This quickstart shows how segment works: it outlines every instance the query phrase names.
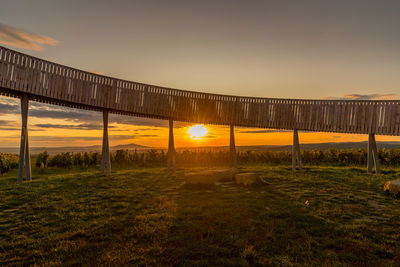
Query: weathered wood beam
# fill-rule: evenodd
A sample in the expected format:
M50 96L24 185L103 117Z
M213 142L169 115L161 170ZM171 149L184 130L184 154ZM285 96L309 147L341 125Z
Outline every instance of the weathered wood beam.
M236 168L237 166L237 156L235 144L234 129L234 125L230 125L230 167Z
M17 180L20 181L24 180L23 179L24 173L24 166L26 169L26 180L30 180L31 178L31 168L29 148L28 127L27 129L28 121L29 99L27 95L23 95L21 98L21 109L22 123L21 138L19 158L19 163L18 176Z
M31 180L31 162L30 155L29 138L29 134L27 129L26 136L26 142L25 159L25 164L26 176L26 180Z
M372 165L373 167L372 161L373 163L372 141L373 134L369 134L368 139L368 144L367 165L367 169L368 173L372 173Z
M108 128L108 111L104 109L103 114L103 138L102 151L101 170L101 174L104 175L111 175L111 167L110 154L109 147Z
M296 128L293 133L293 137L292 156L292 169L293 171L297 169L297 163L299 167L299 170L302 170L302 164L300 147L299 142L298 131Z
M174 142L173 129L173 121L171 118L169 121L169 139L167 157L167 161L168 169L174 171L175 171L176 167L176 154Z
M381 173L380 166L379 154L378 154L376 142L375 135L374 133L373 140L373 155L374 159L375 167L376 174L380 174Z
M367 165L368 173L372 173L373 165L375 168L376 175L381 173L380 168L380 162L376 144L375 135L374 133L370 133L369 135L368 146L368 160Z

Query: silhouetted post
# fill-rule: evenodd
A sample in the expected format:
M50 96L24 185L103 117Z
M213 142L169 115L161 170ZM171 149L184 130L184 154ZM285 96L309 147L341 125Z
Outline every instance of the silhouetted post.
M380 164L379 155L377 149L376 141L375 136L375 134L373 134L373 139L372 137L373 143L373 152L375 167L376 174L380 174L381 173L380 168Z
M169 121L169 139L167 157L167 161L168 169L171 170L175 171L176 167L176 153L174 144L173 127L173 121L171 118Z
M367 163L368 173L372 173L373 164L373 160L374 162L376 174L380 174L380 164L375 137L375 135L374 133L370 133L369 135L368 146L368 161Z
M368 142L368 146L367 163L367 169L368 173L372 173L372 163L373 159L372 150L372 134L369 134Z
M295 133L294 131L293 138L292 153L292 170L295 171L296 169L296 154L297 152L295 147L296 145L296 140Z
M30 180L31 178L31 167L30 160L29 145L28 130L27 126L28 122L28 118L29 100L27 95L23 95L21 98L21 105L22 125L21 138L20 149L19 160L18 181L23 181L24 165L26 169L26 180Z
M237 157L235 145L234 130L234 125L230 125L230 167L232 167L236 168L237 166Z
M101 175L110 175L111 173L111 165L109 148L108 129L108 111L104 109L103 114L103 138L102 151L101 170ZM105 169L107 169L107 173L105 173Z
M300 149L298 134L298 130L296 129L294 129L293 139L292 154L292 170L296 170L297 165L296 162L297 161L299 168L299 170L302 170L302 163Z

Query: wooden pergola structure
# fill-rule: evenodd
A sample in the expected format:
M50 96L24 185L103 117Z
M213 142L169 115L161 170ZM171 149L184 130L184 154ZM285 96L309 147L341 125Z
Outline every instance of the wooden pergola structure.
M293 130L293 169L302 168L298 134L299 129L306 131L369 134L368 157L368 171L371 172L374 164L376 172L380 172L375 135L385 135L400 136L400 100L382 100L376 101L354 100L332 100L286 99L250 97L223 95L182 90L118 79L88 72L65 66L34 57L0 46L0 95L21 98L22 127L18 181L23 181L24 165L26 170L26 179L31 180L28 129L28 112L29 100L74 108L103 112L104 127L101 172L106 175L111 173L108 136L108 114L112 113L151 118L169 120L169 134L168 165L171 169L175 168L175 151L173 135L173 121L178 121L209 124L226 125L230 126L230 140L231 166L236 166L236 154L234 136L234 126Z

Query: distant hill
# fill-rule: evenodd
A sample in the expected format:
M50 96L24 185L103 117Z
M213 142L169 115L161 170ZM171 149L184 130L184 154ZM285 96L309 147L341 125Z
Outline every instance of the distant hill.
M80 146L74 147L32 147L31 150L31 154L33 155L38 154L44 151L48 151L50 155L51 154L56 154L64 152L100 152L103 146L99 145L93 145L95 146L78 147ZM149 147L132 143L130 144L111 146L110 149L112 151L122 149L134 150L137 149L138 151L143 150L151 149L151 147ZM0 147L0 152L5 153L19 154L19 147L2 147L1 149Z
M301 144L300 143L301 149L308 150L324 150L332 148L335 149L357 149L362 148L366 149L368 145L367 142L343 142L341 143L323 143ZM34 155L47 150L50 154L55 154L63 152L101 152L101 145L94 145L96 146L78 147L35 147L31 148L31 154ZM292 147L291 145L262 145L260 146L237 146L237 150L242 151L291 151ZM156 148L130 143L132 144L119 145L110 147L111 151L122 149L144 151L142 150L157 149L167 149L165 148ZM178 151L188 150L205 151L214 150L212 151L227 150L229 146L212 146L206 147L189 147L177 148ZM378 149L391 149L400 148L400 142L377 142ZM0 152L6 153L19 154L19 148L17 147L4 147L0 148Z
M349 142L337 143L331 142L333 143L318 143L304 144L300 144L301 149L308 150L316 150L339 149L358 149L362 148L367 149L368 147L368 142ZM292 145L286 145L284 146L257 146L253 147L249 146L249 147L244 146L239 148L239 150L260 150L283 151L292 151ZM400 142L377 142L378 149L391 149L400 148Z
M301 149L308 150L315 150L338 149L358 149L362 148L367 149L369 143L365 142L345 142L337 143L333 142L331 143L318 143L304 144L300 144ZM256 146L236 146L237 150L242 151L292 151L292 145L258 145ZM228 146L220 146L216 147L195 147L179 148L176 150L202 150L200 151L209 150L224 150L228 149ZM391 149L400 148L400 142L377 142L378 149Z
M132 143L131 144L119 145L111 147L110 148L111 150L115 150L124 149L133 150L138 149L136 150L145 149L151 149L151 147L140 145Z

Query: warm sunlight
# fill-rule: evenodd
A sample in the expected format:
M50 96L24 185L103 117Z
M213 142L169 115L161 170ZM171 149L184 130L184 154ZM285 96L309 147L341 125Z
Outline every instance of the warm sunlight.
M198 125L191 126L188 130L188 134L189 133L191 138L195 139L199 139L203 137L208 134L208 129L203 125L198 124Z

